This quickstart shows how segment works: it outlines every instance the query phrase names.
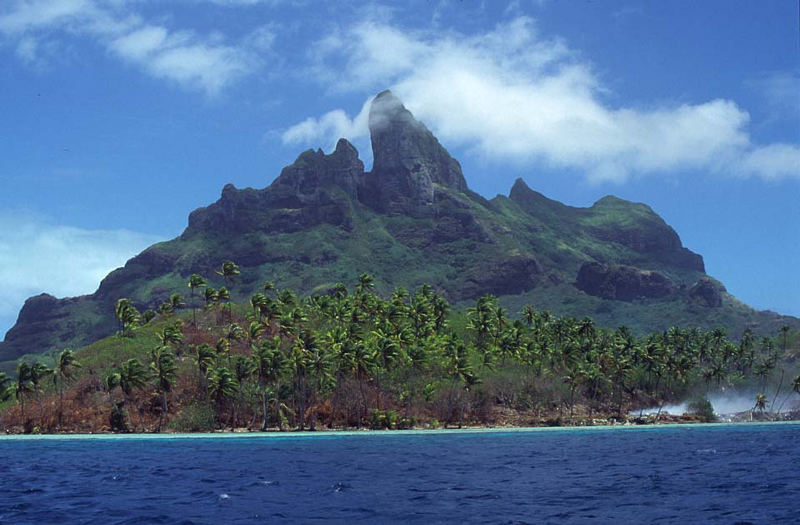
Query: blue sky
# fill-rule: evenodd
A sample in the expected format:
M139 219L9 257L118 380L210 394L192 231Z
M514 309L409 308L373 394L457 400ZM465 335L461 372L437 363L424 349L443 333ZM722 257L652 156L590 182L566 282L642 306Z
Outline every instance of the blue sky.
M0 5L0 272L0 334L11 326L25 297L45 291L61 296L91 293L105 274L150 244L180 234L191 210L216 200L224 183L263 188L305 148L330 149L340 135L352 139L368 167L371 162L364 109L371 95L391 87L462 164L469 186L487 197L507 193L516 177L523 177L531 187L571 205L587 206L608 193L649 204L677 230L685 245L704 256L708 272L742 300L759 308L800 315L800 61L797 1L792 0L750 1L454 1L415 0L396 7L394 3L269 0L7 0Z

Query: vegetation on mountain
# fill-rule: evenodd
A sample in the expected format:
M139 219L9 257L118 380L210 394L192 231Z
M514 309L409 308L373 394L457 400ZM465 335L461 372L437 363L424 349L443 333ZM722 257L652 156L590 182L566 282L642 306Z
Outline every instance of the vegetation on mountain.
M494 295L482 296L464 311L453 311L447 299L425 284L412 293L400 287L385 297L375 291L374 277L363 273L352 290L338 283L325 293L303 298L288 289L276 289L271 282L259 287L246 303L224 305L219 297L192 314L165 310L149 321L131 314L125 298L115 302L120 325L118 333L78 351L65 350L54 357L52 370L42 360L19 363L15 382L0 375L0 388L7 398L1 417L7 432L211 430L229 428L267 429L388 428L446 425L562 425L631 420L633 411L688 399L698 421L714 420L706 399L712 393L733 388L758 391L754 413L774 411L784 377L792 377L792 393L782 402L800 402L800 379L796 362L799 335L787 327L772 337L757 338L748 328L735 343L723 329L707 330L674 328L637 337L626 326L607 330L588 318L559 317L528 304L514 320ZM247 274L219 271L229 284L232 274L244 278Z
M259 190L226 185L218 202L190 213L187 229L178 238L152 246L107 276L93 295L61 300L45 294L28 299L0 348L0 368L10 373L21 355L46 353L55 348L76 348L187 306L198 311L197 294L207 305L245 298L266 279L303 297L328 293L339 282L355 282L360 274L372 274L375 292L387 295L400 286L413 291L426 283L456 309L464 309L486 294L495 295L502 307L515 314L529 303L560 317L591 317L599 326L610 328L625 324L637 337L678 325L708 330L721 326L737 336L749 327L757 336L775 333L781 325L800 328L798 319L754 310L730 296L722 285L705 274L702 257L683 247L677 233L648 206L608 196L587 208L569 207L535 192L519 178L508 195L487 200L469 189L459 164L424 125L416 120L395 96L386 91L375 98L369 117L374 163L368 173L355 148L343 138L331 154L311 150L304 152L266 188ZM203 285L203 276L223 277L217 289ZM180 293L190 287L188 306Z

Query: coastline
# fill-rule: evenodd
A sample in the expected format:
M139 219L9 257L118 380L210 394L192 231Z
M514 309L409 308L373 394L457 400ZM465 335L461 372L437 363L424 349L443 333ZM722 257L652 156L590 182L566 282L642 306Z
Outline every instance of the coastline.
M663 423L647 425L606 425L543 427L488 427L452 429L364 430L286 431L282 432L276 431L229 431L198 433L110 433L82 434L59 433L45 434L16 434L0 435L0 442L35 440L159 440L222 439L295 439L370 436L434 435L495 434L522 434L570 432L651 431L702 428L750 428L760 426L800 426L800 420L780 421L727 422L715 423Z

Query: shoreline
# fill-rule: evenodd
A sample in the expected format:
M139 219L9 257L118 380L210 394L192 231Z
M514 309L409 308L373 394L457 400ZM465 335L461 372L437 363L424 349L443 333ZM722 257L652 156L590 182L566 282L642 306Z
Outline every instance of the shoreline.
M0 435L0 441L49 440L171 440L210 439L293 439L368 436L437 435L454 434L520 434L546 432L576 432L631 431L635 430L650 431L690 428L728 428L762 426L800 425L800 420L784 421L724 422L718 423L663 423L647 425L609 425L542 427L488 427L452 429L360 430L281 431L230 431L187 433L111 433L81 434L77 433L25 434L14 434Z

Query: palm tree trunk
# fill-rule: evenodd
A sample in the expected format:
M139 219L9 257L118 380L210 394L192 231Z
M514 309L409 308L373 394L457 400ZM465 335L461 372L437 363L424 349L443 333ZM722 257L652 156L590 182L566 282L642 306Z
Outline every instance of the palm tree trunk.
M462 389L461 396L460 404L459 423L459 430L463 425L463 421L464 407L465 399L464 401L466 391Z
M267 427L268 419L267 396L266 395L266 386L264 381L262 378L261 383L262 406L263 414L263 420L261 428L261 432L266 431Z
M59 381L59 405L57 419L57 425L60 430L62 424L63 404L63 386L62 381Z
M785 371L782 367L781 370L781 375L779 384L772 401L771 407L775 408L775 403L782 387L783 380L784 380Z
M361 427L362 423L362 416L366 413L367 407L366 399L363 386L363 382L360 371L358 371L357 376L359 387L360 394L362 402L362 406L359 407L358 422L358 426ZM360 410L363 406L363 412Z

